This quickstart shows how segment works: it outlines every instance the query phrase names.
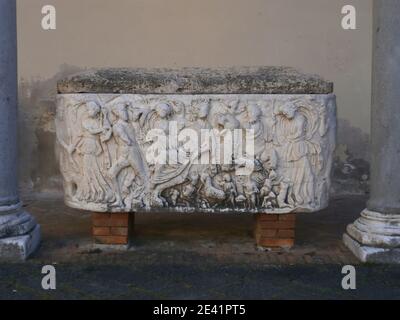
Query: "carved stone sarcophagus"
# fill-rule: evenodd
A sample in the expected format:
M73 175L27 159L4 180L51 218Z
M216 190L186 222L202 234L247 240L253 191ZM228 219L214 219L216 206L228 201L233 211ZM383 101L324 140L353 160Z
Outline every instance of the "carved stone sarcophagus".
M249 212L271 213L312 212L325 208L328 203L332 161L335 144L336 122L336 102L332 84L316 76L301 74L290 68L262 67L261 68L203 69L192 68L177 70L153 69L108 69L84 72L70 77L59 82L56 120L59 162L64 181L65 203L71 207L98 212L135 212L155 209L182 212Z

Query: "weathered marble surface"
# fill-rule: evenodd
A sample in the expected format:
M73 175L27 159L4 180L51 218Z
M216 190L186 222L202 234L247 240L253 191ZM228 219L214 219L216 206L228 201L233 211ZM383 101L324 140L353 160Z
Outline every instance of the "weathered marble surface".
M5 213L0 214L0 239L4 238L13 237L24 235L28 233L33 229L34 229L37 224L36 219L26 212L21 209L10 214L3 214Z
M25 211L19 198L18 189L17 167L18 167L17 144L17 41L16 18L16 0L0 0L0 120L0 231L0 261L7 260L15 261L27 259L35 250L38 246L40 241L40 228L37 224L35 218Z
M64 180L66 204L72 207L99 212L138 211L162 208L175 211L236 212L256 212L277 213L318 211L328 205L331 166L335 144L336 122L336 100L333 94L285 95L254 94L186 95L94 94L59 94L56 123L60 165ZM188 162L173 164L151 164L146 156L158 139L148 139L148 133L153 129L161 129L165 133L171 133L171 123L177 123L177 132L190 128L197 132L207 129L216 129L224 140L228 133L238 129L254 130L255 157L232 155L232 164L200 164L196 162L201 155L191 152L179 143L175 146L167 145L167 150L183 151L190 156ZM242 160L253 165L253 171L248 175L238 175L236 170L243 164ZM201 153L211 152L207 149Z
M101 93L150 94L269 94L329 94L333 92L333 83L325 80L318 76L301 73L292 68L284 67L239 67L235 68L216 69L198 68L168 69L108 69L92 70L74 75L58 82L58 93Z
M1 253L0 257L0 261L6 261L25 260L31 256L38 248L40 246L41 236L41 226L36 224L29 232L19 236L9 237L0 239L0 251Z

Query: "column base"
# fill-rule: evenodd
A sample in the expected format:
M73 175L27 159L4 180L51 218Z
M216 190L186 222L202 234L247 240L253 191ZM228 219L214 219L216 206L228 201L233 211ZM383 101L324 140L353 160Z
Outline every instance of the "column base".
M400 264L400 215L387 214L383 214L366 209L361 213L361 217L347 227L347 231L343 236L343 242L361 262Z
M40 244L41 238L41 232L40 225L36 225L28 234L19 236L0 239L0 261L14 261L25 260L29 258L38 248Z
M33 254L39 246L41 238L41 230L35 218L27 212L22 209L21 202L13 206L0 207L0 261L18 261L25 260Z
M134 213L93 213L92 218L93 225L92 232L95 244L111 248L113 247L117 249L129 249L130 241L132 237L134 228Z
M396 264L400 264L400 249L388 249L373 247L369 247L363 245L346 234L343 234L343 241L347 248L361 261L365 263L375 263Z
M256 214L255 236L256 244L258 247L266 249L279 249L284 248L288 249L294 246L295 236L295 226L296 214Z

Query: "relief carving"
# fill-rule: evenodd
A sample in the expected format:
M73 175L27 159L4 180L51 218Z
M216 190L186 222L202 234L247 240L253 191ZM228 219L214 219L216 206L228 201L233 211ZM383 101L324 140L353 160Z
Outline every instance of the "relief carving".
M65 202L72 207L96 211L143 211L158 207L178 211L200 211L213 212L226 211L249 212L309 212L321 209L327 205L331 166L335 140L336 121L335 116L335 97L330 95L172 95L65 94L59 95L56 123L60 168L64 178ZM251 141L255 142L251 153L248 147Z

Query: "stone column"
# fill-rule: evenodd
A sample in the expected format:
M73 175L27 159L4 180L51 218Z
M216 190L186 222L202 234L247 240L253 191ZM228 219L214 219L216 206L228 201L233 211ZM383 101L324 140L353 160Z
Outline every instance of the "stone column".
M18 164L17 151L17 45L16 22L16 4L15 0L0 0L0 260L13 260L26 259L37 247L40 241L40 228L33 217L28 213L23 210L18 193L18 187L17 168Z
M344 236L344 242L359 259L366 262L400 263L400 0L374 0L374 46L373 69L372 118L371 144L372 149L371 174L371 193L367 208L361 213L361 217L352 224L347 227L347 232Z

